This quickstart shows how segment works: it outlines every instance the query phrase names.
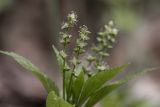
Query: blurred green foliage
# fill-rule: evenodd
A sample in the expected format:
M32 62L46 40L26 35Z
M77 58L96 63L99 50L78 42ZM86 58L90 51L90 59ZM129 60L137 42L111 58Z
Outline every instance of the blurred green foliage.
M6 9L10 7L13 3L13 0L0 0L0 12L1 12Z
M117 90L112 93L108 96L106 96L103 100L101 104L102 104L102 107L159 107L159 105L154 105L149 103L148 100L149 99L139 99L133 98L129 92L127 92L128 88L127 90L125 89L123 90Z
M113 19L122 30L129 31L133 30L133 28L135 28L138 24L140 20L141 19L139 14L136 11L134 7L135 2L134 4L133 1L134 0L117 0L119 1L115 0L106 0L105 3L106 3L108 7L106 11L105 20L109 17L109 18ZM108 14L109 12L109 16Z
M118 9L114 9L113 12L113 18L120 27L121 28L122 28L129 31L133 29L133 28L137 26L138 22L138 20L139 20L137 15L135 14L137 13L135 13L131 10L123 8L116 8Z

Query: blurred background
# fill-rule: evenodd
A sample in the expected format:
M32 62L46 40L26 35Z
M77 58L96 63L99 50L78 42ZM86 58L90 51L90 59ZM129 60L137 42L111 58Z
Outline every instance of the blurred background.
M132 62L130 66L121 76L129 72L132 72L146 68L154 67L160 65L160 0L0 0L0 50L13 51L29 59L37 66L57 82L57 84L61 84L61 80L56 61L52 48L52 43L58 47L59 33L61 24L65 19L67 15L70 11L74 11L78 14L79 20L78 25L87 25L92 34L90 42L94 44L97 32L109 21L113 20L120 32L116 42L115 47L112 51L109 59L106 59L111 66L115 66L130 62ZM47 94L40 82L33 77L30 73L24 72L25 70L8 57L0 56L0 107L44 107ZM105 98L103 102L96 106L111 107L160 107L160 73L157 71L153 71L130 82L126 85ZM71 33L75 34L74 38L76 38L77 33L75 30ZM73 47L74 42L70 47Z

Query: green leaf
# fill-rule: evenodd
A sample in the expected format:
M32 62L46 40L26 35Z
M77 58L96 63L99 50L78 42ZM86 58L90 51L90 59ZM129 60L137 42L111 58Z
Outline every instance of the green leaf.
M66 54L62 51L59 52L53 44L53 49L56 55L56 56L58 63L59 66L61 70L61 74L64 68L63 67L64 61L62 57L66 57ZM65 62L65 68L69 69L69 67L66 61Z
M79 107L80 106L87 100L90 95L94 93L97 89L101 88L105 83L107 81L111 79L115 76L121 71L125 69L128 65L129 64L126 64L124 65L110 69L102 72L98 72L98 73L91 77L87 80L86 81L83 88L80 98L78 102Z
M74 97L74 101L76 104L81 93L84 82L84 73L82 70L81 72L76 79L73 84L73 88L72 86L73 89Z
M60 54L60 53L56 48L54 45L52 46L54 51L55 52L58 63L58 65L59 65L61 69L63 69L63 59ZM61 70L61 71L62 71L63 70Z
M53 81L49 78L42 72L34 65L28 60L21 56L17 54L12 52L0 51L0 53L11 57L19 64L26 69L32 73L36 78L40 80L43 85L48 92L53 91L55 91L58 96L58 89Z
M121 82L125 83L132 79L134 79L138 77L143 75L148 72L160 69L160 67L154 67L152 68L145 69L143 70L137 71L133 73L131 73L119 80L119 82Z
M98 102L102 99L107 95L109 94L114 90L123 84L122 82L117 82L115 83L114 83L107 85L100 89L92 95L91 95L89 99L85 105L85 107L92 107Z
M74 106L65 101L61 98L56 95L54 91L53 91L51 92L50 92L47 98L46 105L46 107L74 107Z
M130 80L135 78L141 75L142 75L147 72L159 69L160 68L151 68L143 70L142 70L131 74L126 76L126 77L123 78L113 83L107 85L100 89L90 96L90 97L85 106L86 107L93 107L94 105L95 104L102 99L111 92L117 88Z
M66 76L65 80L66 92L68 96L69 90L69 86L70 78L72 74L72 73L73 72L69 71L65 73L66 75L64 76Z

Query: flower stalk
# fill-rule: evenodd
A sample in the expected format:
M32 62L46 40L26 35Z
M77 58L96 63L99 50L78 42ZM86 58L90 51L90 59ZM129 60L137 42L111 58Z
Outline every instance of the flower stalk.
M63 83L63 99L66 100L66 71L70 69L68 69L66 63L66 59L67 55L65 50L66 50L67 45L70 43L72 35L69 34L71 28L73 28L77 21L77 14L76 16L75 12L71 12L69 15L68 13L67 20L66 22L62 24L61 29L65 32L60 32L60 34L62 37L60 41L61 44L62 42L63 48L64 51L61 51L60 53L62 57L63 63L62 67L63 77L63 81L62 79Z

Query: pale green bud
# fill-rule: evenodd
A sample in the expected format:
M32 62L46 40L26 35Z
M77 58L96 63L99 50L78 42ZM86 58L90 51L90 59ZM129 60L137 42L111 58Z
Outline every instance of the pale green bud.
M113 21L111 21L113 20L109 21L108 25L109 23L109 26L113 27L114 25Z
M114 27L112 31L114 35L117 35L118 34L118 30L115 28Z
M66 58L67 56L67 54L62 50L61 49L60 54L62 57L62 58Z
M87 59L89 62L97 60L95 59L97 58L91 55L88 55Z
M103 65L99 65L101 66L97 66L97 68L99 71L103 71L107 69L108 68Z

